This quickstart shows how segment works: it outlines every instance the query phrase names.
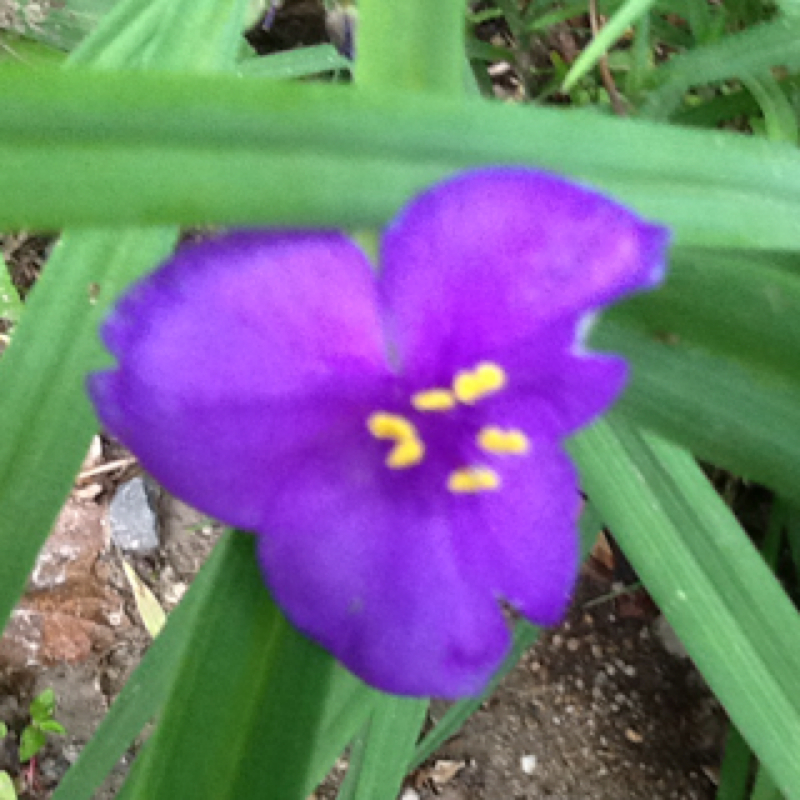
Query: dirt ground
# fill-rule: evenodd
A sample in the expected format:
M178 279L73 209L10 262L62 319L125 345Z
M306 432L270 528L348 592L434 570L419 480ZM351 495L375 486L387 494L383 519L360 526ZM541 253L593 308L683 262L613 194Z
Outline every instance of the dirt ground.
M523 658L490 699L447 744L407 780L402 800L492 800L496 798L570 800L708 800L713 799L725 724L723 713L688 660L665 649L664 624L644 594L615 598L611 572L595 560L584 572L570 615L559 628L549 631ZM94 571L123 602L125 620L87 658L73 663L20 666L0 662L0 717L13 732L0 746L0 767L17 776L25 770L16 759L17 737L27 721L27 706L37 693L48 687L54 689L58 703L57 717L67 729L66 737L52 737L34 766L35 782L21 796L29 800L45 800L75 759L150 642L121 566L123 554L111 545L99 553ZM123 556L168 611L177 603L218 537L219 530L181 504L164 497L160 504L162 546L155 552L138 556L128 553ZM123 761L96 798L111 800L121 785L129 764ZM343 773L343 761L317 793L317 800L332 800ZM440 718L447 705L434 701L430 713L430 724Z

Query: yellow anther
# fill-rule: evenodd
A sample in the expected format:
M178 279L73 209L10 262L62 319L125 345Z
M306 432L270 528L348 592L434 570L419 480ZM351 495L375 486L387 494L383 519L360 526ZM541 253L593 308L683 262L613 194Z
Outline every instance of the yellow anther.
M414 408L419 411L445 411L450 410L455 407L456 403L455 397L451 391L444 389L433 389L418 392L412 395L411 399L411 403Z
M497 473L489 468L481 467L465 467L451 473L448 479L448 489L455 493L474 493L497 489L500 485L500 479Z
M479 445L484 451L495 454L509 454L516 455L528 453L530 446L529 439L519 430L504 430L499 427L484 427L479 431L477 439Z
M456 374L453 385L453 391L459 401L465 404L472 404L486 395L502 389L507 384L507 376L505 372L499 365L489 362L485 362L478 365L474 371L463 371Z
M386 460L387 466L393 469L402 469L414 466L418 464L423 460L425 450L423 442L416 438L407 438L397 442L390 452Z
M416 431L412 423L403 416L380 411L370 414L367 420L367 426L371 434L375 437L381 439L390 439L400 442L409 439L416 439Z

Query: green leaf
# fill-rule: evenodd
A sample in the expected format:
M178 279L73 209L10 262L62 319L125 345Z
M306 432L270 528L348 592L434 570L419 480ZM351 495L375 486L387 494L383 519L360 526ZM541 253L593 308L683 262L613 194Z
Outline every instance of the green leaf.
M98 323L119 292L170 252L177 237L177 230L151 228L146 230L66 232L35 288L13 340L0 363L0 553L0 620L6 620L22 591L37 554L67 494L97 425L83 387L86 374L108 362L95 333ZM70 59L70 65L90 63L95 66L171 65L175 49L188 53L187 41L204 40L196 59L187 54L187 65L221 66L224 58L212 55L216 48L227 55L236 49L234 30L238 30L245 11L245 0L179 2L128 0L118 3ZM171 26L166 36L159 15L167 5L170 14L190 5L195 27ZM226 25L218 26L223 12L232 17ZM69 348L53 348L53 342L70 342ZM26 79L47 73L25 70ZM158 31L158 47L151 41ZM226 65L233 68L233 56ZM70 73L54 72L53 77Z
M777 66L793 69L800 66L800 52L796 45L800 31L800 20L784 18L768 22L735 34L729 35L714 43L695 48L684 54L673 57L655 72L654 79L660 81L659 87L649 93L640 110L643 115L652 118L665 119L674 112L686 91L691 87L737 77L746 77L761 73Z
M392 3L388 7L384 0L359 0L358 56L355 66L355 75L359 90L372 90L382 92L389 87L400 87L419 92L435 92L460 97L463 92L463 65L465 49L464 0L439 0L435 3L415 2Z
M17 800L17 794L13 783L7 772L0 770L0 800Z
M752 792L750 796L750 800L783 800L780 790L775 784L771 776L764 766L760 765Z
M355 739L351 747L347 773L336 800L371 800L396 797L406 774L421 728L425 721L428 705L428 700L389 696L385 695L375 702L373 712L365 728Z
M0 225L42 227L76 223L112 224L157 222L326 225L357 227L381 224L413 193L458 169L485 163L522 163L554 169L606 189L650 217L674 227L680 243L800 250L800 154L793 148L737 135L632 123L592 113L500 105L476 99L469 102L406 92L362 92L343 86L246 80L239 77L97 72L28 73L8 68L0 70L4 114L0 118L0 194L15 200L0 206Z
M46 734L35 725L29 725L23 730L20 741L19 752L19 760L23 763L27 762L37 754L46 743Z
M54 66L62 63L65 57L65 53L39 42L33 41L12 31L0 29L0 62L15 62L32 66Z
M241 75L275 79L287 79L311 76L319 73L351 69L353 63L339 54L335 47L329 44L325 44L275 53L267 56L249 58L239 63L238 70Z
M97 788L148 722L158 714L170 692L178 665L185 656L190 632L203 624L202 614L214 593L218 575L225 571L227 554L232 544L230 537L225 536L214 549L178 606L169 615L165 628L150 646L142 660L126 683L92 738L83 749L77 762L65 775L54 794L53 800L90 800Z
M230 534L221 568L188 636L188 646L155 733L124 790L123 797L156 800L190 797L194 800L256 797L268 779L271 795L287 800L302 800L326 774L335 757L359 729L372 708L376 694L340 667L329 655L291 628L271 600L257 568L252 535Z
M0 738L3 738L8 734L8 730L7 726L4 722L0 721Z
M40 730L46 733L53 733L58 735L62 735L66 734L66 730L62 724L53 719L46 719L37 723Z
M775 255L674 249L667 281L660 291L635 297L603 315L590 339L593 348L623 353L633 366L633 380L618 406L635 420L684 445L703 458L780 490L787 497L797 497L800 484L800 326L800 275L795 258L790 269Z
M56 701L55 694L52 688L47 688L38 695L32 702L29 709L31 718L33 721L38 723L51 718L55 710Z
M170 251L177 234L166 229L146 231L90 231L64 234L39 279L8 349L0 360L0 553L0 620L5 621L22 592L39 551L72 484L97 424L84 389L85 374L108 363L108 357L96 336L96 327L110 304L129 283ZM69 342L69 347L54 347L54 342Z
M642 434L614 414L573 439L569 448L579 464L583 484L630 561L735 724L790 800L800 797L800 683L800 617L752 543L691 457L686 452L653 436Z
M625 0L621 6L602 28L587 47L580 54L571 67L564 81L562 88L564 92L569 92L586 73L591 70L613 45L637 19L648 13L655 0Z
M760 76L754 77L743 76L742 81L756 100L763 114L766 127L767 138L773 141L781 141L797 145L799 137L798 128L798 123L795 110L776 79L769 72Z
M721 767L718 791L714 800L747 800L747 789L750 777L750 767L752 759L752 755L747 743L734 725L730 725L726 739L723 761Z

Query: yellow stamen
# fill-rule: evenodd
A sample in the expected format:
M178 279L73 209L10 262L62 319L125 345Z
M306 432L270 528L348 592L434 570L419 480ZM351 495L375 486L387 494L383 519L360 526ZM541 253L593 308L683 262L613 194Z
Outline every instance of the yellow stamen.
M465 467L451 473L448 479L448 489L455 493L473 493L497 489L500 485L500 479L497 473L489 468L481 467Z
M507 376L504 370L498 365L491 362L480 363L474 371L464 371L457 373L453 385L453 391L459 401L465 404L472 404L483 397L503 388L507 382Z
M450 410L455 407L456 403L455 398L450 390L442 389L432 389L418 392L412 395L411 399L411 403L414 408L419 411L445 411Z
M506 454L519 455L527 453L531 445L525 434L518 430L513 429L509 430L488 426L479 431L477 439L479 446L484 450L490 453L502 455Z
M393 469L402 469L414 466L418 464L423 460L425 448L423 442L416 438L409 438L398 441L396 445L391 450L386 460L387 466Z
M371 434L375 437L381 439L391 439L399 442L409 439L415 439L417 435L414 426L403 416L380 411L370 414L367 420L367 426Z

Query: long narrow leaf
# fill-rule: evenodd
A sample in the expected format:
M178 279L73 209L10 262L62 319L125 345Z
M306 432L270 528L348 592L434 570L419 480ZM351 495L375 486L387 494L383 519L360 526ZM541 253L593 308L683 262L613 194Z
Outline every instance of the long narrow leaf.
M749 253L675 250L667 284L661 291L636 298L605 314L590 339L596 348L622 352L633 365L633 382L619 405L633 418L679 442L706 459L779 489L787 497L797 497L800 485L800 327L796 324L800 310L800 282L796 262L791 270L773 256L758 257Z
M128 680L95 734L83 750L77 762L65 775L53 796L53 800L90 800L97 788L149 721L159 713L171 689L177 665L184 655L191 630L215 589L217 577L226 565L227 553L233 545L232 537L226 536L220 541L181 602L171 614L164 629L148 650L144 658Z
M283 800L302 800L324 776L335 757L365 721L377 695L344 670L330 656L294 630L278 610L265 589L256 564L253 536L234 532L214 584L214 592L208 595L188 636L188 646L156 732L143 754L143 765L134 775L123 796L151 800L182 798L217 800L251 797L274 797ZM343 707L353 712L342 718Z
M412 193L455 170L485 163L522 163L559 170L607 189L649 216L673 226L682 243L800 250L800 155L792 148L739 136L624 121L578 112L509 107L478 100L466 102L403 92L358 92L347 86L301 85L226 77L140 74L23 72L8 68L0 70L0 196L0 225L38 227L77 223L209 222L360 226L380 224Z
M578 461L584 485L631 562L714 691L758 757L791 800L800 796L800 682L800 617L748 538L689 454L654 437L642 435L617 417L595 425L574 440L571 448Z
M800 53L796 45L800 29L800 18L784 18L768 22L734 35L730 35L712 44L704 45L672 59L658 70L656 77L662 81L661 85L648 96L640 111L645 116L662 119L668 117L677 107L684 92L691 87L737 77L746 77L776 67L795 68L800 66Z
M600 59L637 19L648 13L655 0L626 0L616 12L603 27L587 48L583 50L571 67L565 78L563 85L563 90L568 92Z
M355 742L351 751L350 764L345 780L336 800L392 800L397 796L403 779L409 770L408 765L426 716L428 700L385 696L376 701L371 718Z
M0 362L0 548L0 625L5 622L23 589L38 552L66 496L97 426L85 392L84 381L88 370L102 366L107 361L96 335L96 325L110 302L136 276L170 251L176 236L165 228L146 232L87 232L63 237L38 282L9 347Z

